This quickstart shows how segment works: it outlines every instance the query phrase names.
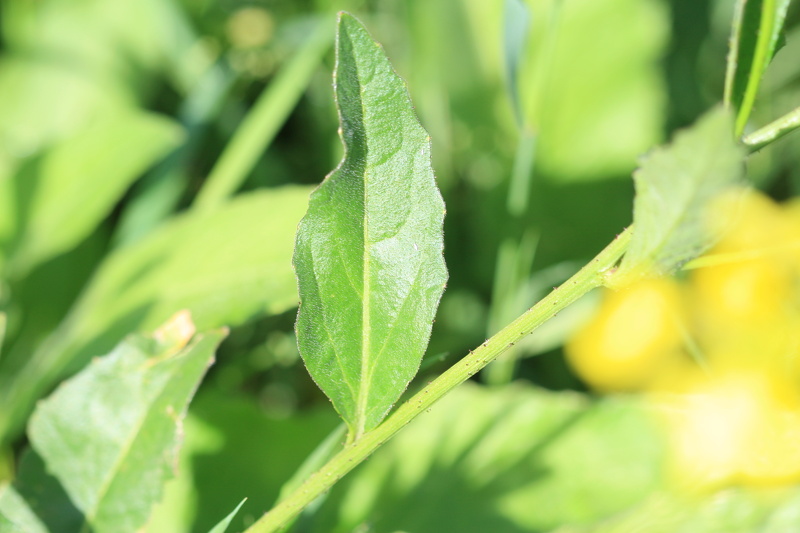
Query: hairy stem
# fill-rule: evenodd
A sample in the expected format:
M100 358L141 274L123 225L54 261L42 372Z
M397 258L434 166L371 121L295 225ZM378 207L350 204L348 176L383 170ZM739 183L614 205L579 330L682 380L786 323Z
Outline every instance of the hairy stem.
M277 531L320 495L329 489L343 476L364 460L412 420L454 388L468 379L505 351L542 324L592 289L602 285L608 271L613 268L626 250L630 240L631 228L627 228L590 262L563 284L554 290L530 309L446 371L403 404L388 418L377 427L365 433L356 441L348 444L324 466L307 478L305 482L249 528L245 533L271 533Z

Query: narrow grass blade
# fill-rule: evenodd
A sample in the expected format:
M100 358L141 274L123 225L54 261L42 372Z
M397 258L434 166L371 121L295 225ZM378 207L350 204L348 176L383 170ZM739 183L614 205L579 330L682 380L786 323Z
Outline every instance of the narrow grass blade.
M329 48L331 40L331 34L327 19L322 19L304 46L303 46L264 91L233 137L208 177L206 182L195 201L194 208L201 211L215 209L237 190L245 180L258 159L277 134L307 86L315 68Z
M726 105L733 106L736 112L735 130L737 137L742 135L754 105L762 78L778 47L790 0L739 0L736 5L726 74L724 98Z

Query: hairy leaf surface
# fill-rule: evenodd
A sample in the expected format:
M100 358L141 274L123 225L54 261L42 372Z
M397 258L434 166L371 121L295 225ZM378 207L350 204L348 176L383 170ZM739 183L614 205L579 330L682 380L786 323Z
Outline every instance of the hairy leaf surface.
M703 117L692 127L677 134L672 144L656 149L646 157L634 175L636 194L634 205L634 233L629 249L624 258L617 279L624 279L628 275L654 270L661 273L669 273L706 250L713 242L705 220L707 203L725 189L741 181L745 151L733 140L731 116L725 110L715 109Z
M188 404L213 357L215 349L225 334L222 330L193 337L194 327L186 314L179 314L151 337L131 336L106 357L97 359L78 375L64 383L52 396L40 403L31 420L28 433L32 444L95 532L132 532L140 530L150 514L152 506L160 499L163 485L176 466L182 423Z
M405 84L392 69L384 53L355 18L343 13L339 18L336 69L334 83L341 124L341 133L346 157L311 196L308 212L299 225L294 258L301 300L297 323L298 344L308 370L349 426L351 438L356 438L379 423L416 373L429 338L431 326L447 275L442 254L444 205L437 188L430 161L430 139L416 118Z

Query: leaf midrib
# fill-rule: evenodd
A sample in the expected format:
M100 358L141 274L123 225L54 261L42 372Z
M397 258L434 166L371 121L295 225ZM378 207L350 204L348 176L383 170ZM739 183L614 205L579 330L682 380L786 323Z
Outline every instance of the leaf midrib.
M362 334L360 380L359 392L356 411L356 429L353 437L354 441L361 437L365 431L371 376L369 361L371 337L371 326L370 303L371 291L370 274L371 260L370 262L371 243L369 239L368 176L369 144L366 123L367 111L364 105L364 91L358 67L357 61L354 61L355 70L359 88L362 128L364 132L364 144L366 151L365 157L367 161L363 174L363 240L364 244L362 282Z

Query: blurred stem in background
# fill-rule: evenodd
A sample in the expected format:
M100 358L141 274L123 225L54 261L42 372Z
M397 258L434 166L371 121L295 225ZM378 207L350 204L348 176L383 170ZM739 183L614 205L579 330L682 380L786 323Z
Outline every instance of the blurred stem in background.
M526 225L525 220L533 187L538 126L537 122L547 89L551 69L560 13L559 1L555 6L545 28L543 60L537 66L539 72L534 90L533 107L532 113L526 114L522 108L518 72L523 61L533 14L521 0L505 0L505 34L504 51L509 99L514 112L519 135L507 194L506 209L508 217L507 233L501 241L496 259L487 335L494 334L533 303L530 279L532 266L538 243L538 229ZM521 347L514 347L506 352L487 368L484 374L487 383L494 385L503 385L513 380L518 360L521 354ZM532 121L527 120L528 115L534 117Z

